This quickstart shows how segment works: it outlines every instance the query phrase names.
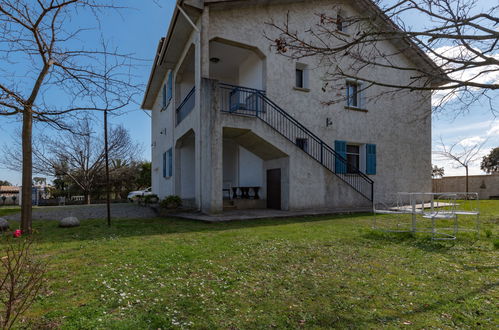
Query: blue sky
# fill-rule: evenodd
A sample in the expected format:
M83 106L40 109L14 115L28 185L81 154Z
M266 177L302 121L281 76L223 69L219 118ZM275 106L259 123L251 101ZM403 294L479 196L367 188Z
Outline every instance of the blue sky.
M137 57L151 60L144 65L137 68L138 79L140 83L146 84L149 74L152 60L155 54L158 40L165 35L174 7L174 0L145 0L141 1L123 0L123 4L135 8L123 11L121 16L117 14L111 14L102 21L105 37L110 38L114 45L118 45L121 51L127 53L134 53ZM487 138L484 153L495 147L499 146L499 120L496 121L487 104L475 104L468 113L455 118L454 113L450 111L433 118L433 133L434 147L441 137L447 143L455 142L465 139L475 141ZM150 160L150 119L137 105L127 106L126 114L110 118L111 124L123 124L130 132L133 139L142 145L142 157ZM0 146L12 140L20 126L20 121L0 117ZM0 168L0 179L9 181L14 184L20 184L21 180L20 173ZM464 170L454 168L452 164L446 161L434 161L437 165L444 166L446 175L463 175ZM480 174L479 161L471 167L471 174ZM416 18L408 18L409 23L419 24ZM97 48L98 40L94 40ZM2 157L2 151L0 147L0 157Z

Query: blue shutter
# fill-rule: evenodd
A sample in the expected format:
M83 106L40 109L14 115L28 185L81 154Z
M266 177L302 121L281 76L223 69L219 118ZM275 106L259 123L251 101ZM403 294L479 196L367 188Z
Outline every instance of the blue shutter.
M167 152L163 153L163 177L166 177L166 153Z
M335 143L335 150L337 154L343 158L344 159L341 159L337 157L335 157L335 172L338 173L346 173L347 166L346 165L346 141L342 141L336 140Z
M166 107L167 103L167 96L166 85L163 85L162 96L162 105L163 109Z
M368 174L372 175L376 174L376 145L374 144L367 144L366 147L366 162L367 160L366 169L366 174Z
M167 101L170 101L172 98L173 84L172 71L170 71L168 77L167 97Z
M171 147L168 151L168 176L170 176L170 178L173 174L173 158L172 149Z

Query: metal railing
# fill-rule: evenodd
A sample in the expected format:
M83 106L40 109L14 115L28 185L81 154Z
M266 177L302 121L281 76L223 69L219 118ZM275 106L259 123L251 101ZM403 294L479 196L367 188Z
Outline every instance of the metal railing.
M195 105L195 87L193 87L184 99L181 104L177 107L176 112L176 125L178 125L182 120L186 118L188 114L192 111Z
M219 84L221 111L235 114L253 116L257 117L263 121L301 149L370 201L373 201L373 180L363 173L357 168L348 163L345 157L339 154L331 147L267 97L264 91L243 87L224 84Z

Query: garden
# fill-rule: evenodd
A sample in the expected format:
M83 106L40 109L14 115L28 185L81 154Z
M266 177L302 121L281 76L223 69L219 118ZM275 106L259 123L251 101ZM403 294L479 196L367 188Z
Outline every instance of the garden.
M480 236L463 232L453 241L432 241L429 236L380 232L372 229L372 214L361 214L207 223L170 218L132 219L116 219L109 228L103 220L83 220L79 228L58 228L57 221L35 221L32 250L36 257L46 265L45 281L33 304L18 320L16 327L43 328L151 328L332 328L398 328L402 327L437 328L492 328L498 324L499 201L481 201L482 220ZM0 215L19 211L11 208L0 208ZM462 226L474 226L463 220ZM11 230L18 225L11 221Z

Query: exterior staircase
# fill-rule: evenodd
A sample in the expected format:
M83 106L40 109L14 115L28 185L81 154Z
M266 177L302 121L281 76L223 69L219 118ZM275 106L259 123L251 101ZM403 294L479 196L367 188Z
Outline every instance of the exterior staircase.
M298 147L365 198L372 202L374 198L374 182L367 175L356 168L348 164L346 158L341 155L325 142L272 101L265 95L265 91L226 84L219 83L220 99L221 111L232 114L243 115L257 117Z

